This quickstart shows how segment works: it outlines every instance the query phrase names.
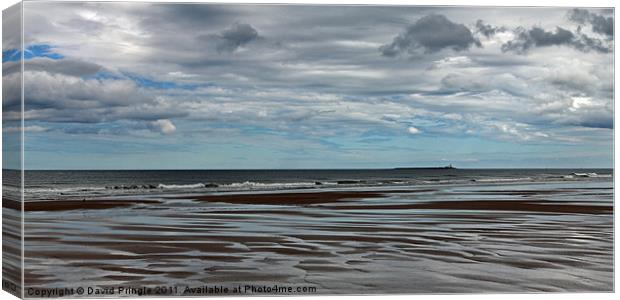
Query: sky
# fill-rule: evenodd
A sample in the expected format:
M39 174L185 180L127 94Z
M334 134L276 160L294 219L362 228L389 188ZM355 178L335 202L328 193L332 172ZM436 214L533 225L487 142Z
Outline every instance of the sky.
M613 167L613 10L585 8L432 7L232 5L141 3L75 3L25 2L24 11L25 168L30 169L213 169L380 168L453 165L464 168L540 168ZM3 45L3 84L19 86L19 37L5 31ZM22 125L10 125L20 117L18 89L4 91L4 137L18 134Z

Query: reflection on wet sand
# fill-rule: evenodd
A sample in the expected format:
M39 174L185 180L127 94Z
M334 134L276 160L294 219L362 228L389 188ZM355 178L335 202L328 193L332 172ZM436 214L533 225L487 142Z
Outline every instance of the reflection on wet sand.
M346 190L241 194L154 196L117 199L69 199L26 204L26 287L64 287L76 284L98 286L132 285L136 286L225 284L280 284L316 286L318 293L391 293L468 292L611 291L613 287L613 191L610 182L469 186L444 186L421 189L413 187L388 190Z

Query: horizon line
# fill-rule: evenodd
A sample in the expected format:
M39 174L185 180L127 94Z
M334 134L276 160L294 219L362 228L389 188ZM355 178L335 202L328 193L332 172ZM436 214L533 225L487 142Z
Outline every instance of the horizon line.
M612 167L547 167L543 168L539 167L509 167L505 168L501 167L470 167L462 168L456 167L452 168L438 167L402 167L380 168L249 168L245 169L241 168L237 168L225 169L221 168L207 169L173 169L167 168L155 169L23 169L23 171L312 171L357 170L415 170L417 169L422 170L426 169L427 170L563 170L586 169L614 169L613 165ZM22 169L3 168L2 170L13 171L22 171Z

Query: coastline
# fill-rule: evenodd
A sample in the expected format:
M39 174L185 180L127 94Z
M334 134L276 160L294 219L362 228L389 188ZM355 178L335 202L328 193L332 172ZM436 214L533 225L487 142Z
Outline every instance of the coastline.
M161 195L161 200L147 199L141 199L133 194L132 199L113 199L109 197L84 199L48 200L27 201L23 204L25 211L58 211L104 209L130 207L137 205L156 205L161 204L167 199L189 199L200 202L220 202L232 204L267 205L314 205L327 204L336 202L349 204L355 200L387 197L393 194L410 194L434 192L441 186L427 186L422 190L421 186L403 187L396 186L390 187L381 186L382 190L367 186L360 186L358 191L353 188L323 190L319 189L311 190L304 189L288 190L258 191L254 193L247 191L242 192L212 193L203 194L195 193L174 196L168 195ZM498 200L436 201L421 203L394 205L340 205L329 209L416 209L487 210L522 211L558 213L613 213L613 206L569 204L559 204L554 201L540 200ZM519 195L540 193L545 194L545 190L517 190L503 189L499 191L479 191L479 193L501 195ZM522 184L525 182L479 183L478 187L488 186L501 188L506 186ZM3 207L13 209L20 209L21 205L19 201L3 198ZM546 182L537 184L556 184L561 182ZM146 198L153 198L152 194ZM464 185L452 185L458 187Z

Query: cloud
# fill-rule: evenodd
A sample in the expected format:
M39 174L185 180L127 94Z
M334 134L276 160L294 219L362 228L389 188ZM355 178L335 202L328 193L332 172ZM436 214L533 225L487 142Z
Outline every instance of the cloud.
M415 127L411 126L407 128L407 130L409 134L415 135L421 133L419 129Z
M22 40L22 33L20 29L22 22L22 5L14 5L7 8L3 11L2 22L2 48L3 52L10 49L15 49L20 47Z
M437 52L447 48L456 51L468 50L473 45L480 46L480 42L473 37L472 33L465 25L452 22L448 18L443 15L432 14L421 18L412 25L405 29L407 30L400 34L393 39L392 43L381 46L379 49L383 56L393 57L400 54L415 53L421 50L425 53Z
M583 95L593 95L602 92L604 93L607 88L604 85L605 80L603 75L600 73L600 69L590 63L585 62L578 59L572 59L570 60L562 60L566 64L555 67L544 72L544 79L551 85L550 89L558 89L572 94Z
M68 58L56 60L50 60L46 58L37 58L26 62L24 75L24 95L25 99L24 118L28 121L36 121L52 123L109 123L126 120L145 123L161 119L180 118L189 115L188 111L175 104L164 94L148 88L142 88L134 81L123 77L97 78L92 76L100 67L99 65ZM7 87L20 87L21 73L5 71L13 68L13 62L7 62L2 65L5 70L3 77L3 83L7 86L3 91L3 109L7 120L20 116L21 107L19 89L11 89Z
M557 26L554 31L547 31L544 29L536 26L529 29L519 28L515 31L517 35L516 38L503 44L501 47L502 51L507 52L513 51L520 54L525 54L531 49L537 47L562 46L567 46L572 47L583 52L588 52L592 50L603 53L607 53L612 50L604 46L601 41L582 34L577 35L570 31L561 27Z
M49 128L44 127L36 125L30 125L32 126L27 126L23 127L23 131L26 132L45 132L49 130ZM22 132L22 127L5 127L4 129L3 127L3 132L8 133Z
M78 77L89 76L101 71L103 67L97 64L76 59L53 59L42 57L39 57L24 61L24 69L27 71L43 71L51 73L55 73ZM21 72L21 66L19 62L11 62L3 63L3 74L6 75L17 72Z
M483 20L478 19L475 25L476 27L476 32L478 32L488 38L494 35L499 32L503 32L506 31L506 28L502 26L503 27L499 27L493 26L489 24L485 24Z
M154 121L148 123L148 127L150 131L157 132L167 135L174 133L176 131L176 127L170 120L166 119L162 119Z
M233 52L251 42L258 39L259 37L258 31L249 24L241 23L235 23L234 25L220 33L218 36L219 42L216 48L218 52Z
M614 24L613 17L606 17L602 15L596 14L584 9L576 8L568 12L568 19L579 24L590 24L593 32L594 32L608 36L609 38L613 38Z
M591 50L602 53L609 53L613 51L611 46L605 45L603 41L599 39L592 38L584 34L580 34L578 40L572 45L577 49L583 52L588 52Z
M490 130L491 134L499 134L501 138L512 139L516 139L524 141L528 141L534 139L540 138L545 139L549 138L549 135L543 132L534 131L528 125L520 123L512 123L492 121L493 122L486 122L485 126L487 126L486 130Z
M57 134L68 132L97 135L133 135L137 132L147 138L163 142L166 132L176 139L198 144L207 134L211 143L219 143L213 136L259 145L264 136L277 136L284 141L337 148L363 136L380 137L387 141L410 134L409 124L422 136L451 137L475 136L493 140L551 143L571 139L585 141L600 149L601 141L609 141L613 122L613 57L609 41L585 24L580 32L575 22L567 19L567 8L502 8L491 12L487 9L439 7L417 8L369 7L273 6L139 3L130 5L111 3L95 7L79 3L51 4L41 2L29 6L27 44L50 44L62 58L35 57L26 62L27 97L26 120L50 128ZM4 89L6 120L18 115L20 90ZM75 18L96 22L75 12L83 10L95 11L104 25L71 26L79 23ZM11 61L3 65L5 80L18 82L11 71ZM383 56L416 57L409 60L387 59ZM502 51L501 46L509 42L515 47ZM583 97L590 100L575 103L573 97ZM273 19L273 15L286 15L291 17ZM517 31L511 29L518 25L525 26ZM160 22L164 18L179 22ZM532 31L534 23L540 32Z
M570 45L573 41L574 37L573 33L560 27L557 27L555 32L545 31L544 29L537 27L533 27L531 30L525 30L521 29L517 37L517 38L502 45L502 51L515 51L519 53L526 53L530 48L559 45Z
M472 60L469 57L465 56L455 56L453 57L449 57L443 58L439 60L434 61L433 64L430 69L437 69L455 67L463 67L468 66L472 64Z
M121 106L135 105L149 100L145 94L139 90L134 82L129 80L87 80L79 77L69 76L59 73L53 73L41 71L28 71L24 73L24 97L28 100L26 104L26 110L37 108L72 109L85 109L102 107L107 108ZM106 116L99 116L100 119Z

